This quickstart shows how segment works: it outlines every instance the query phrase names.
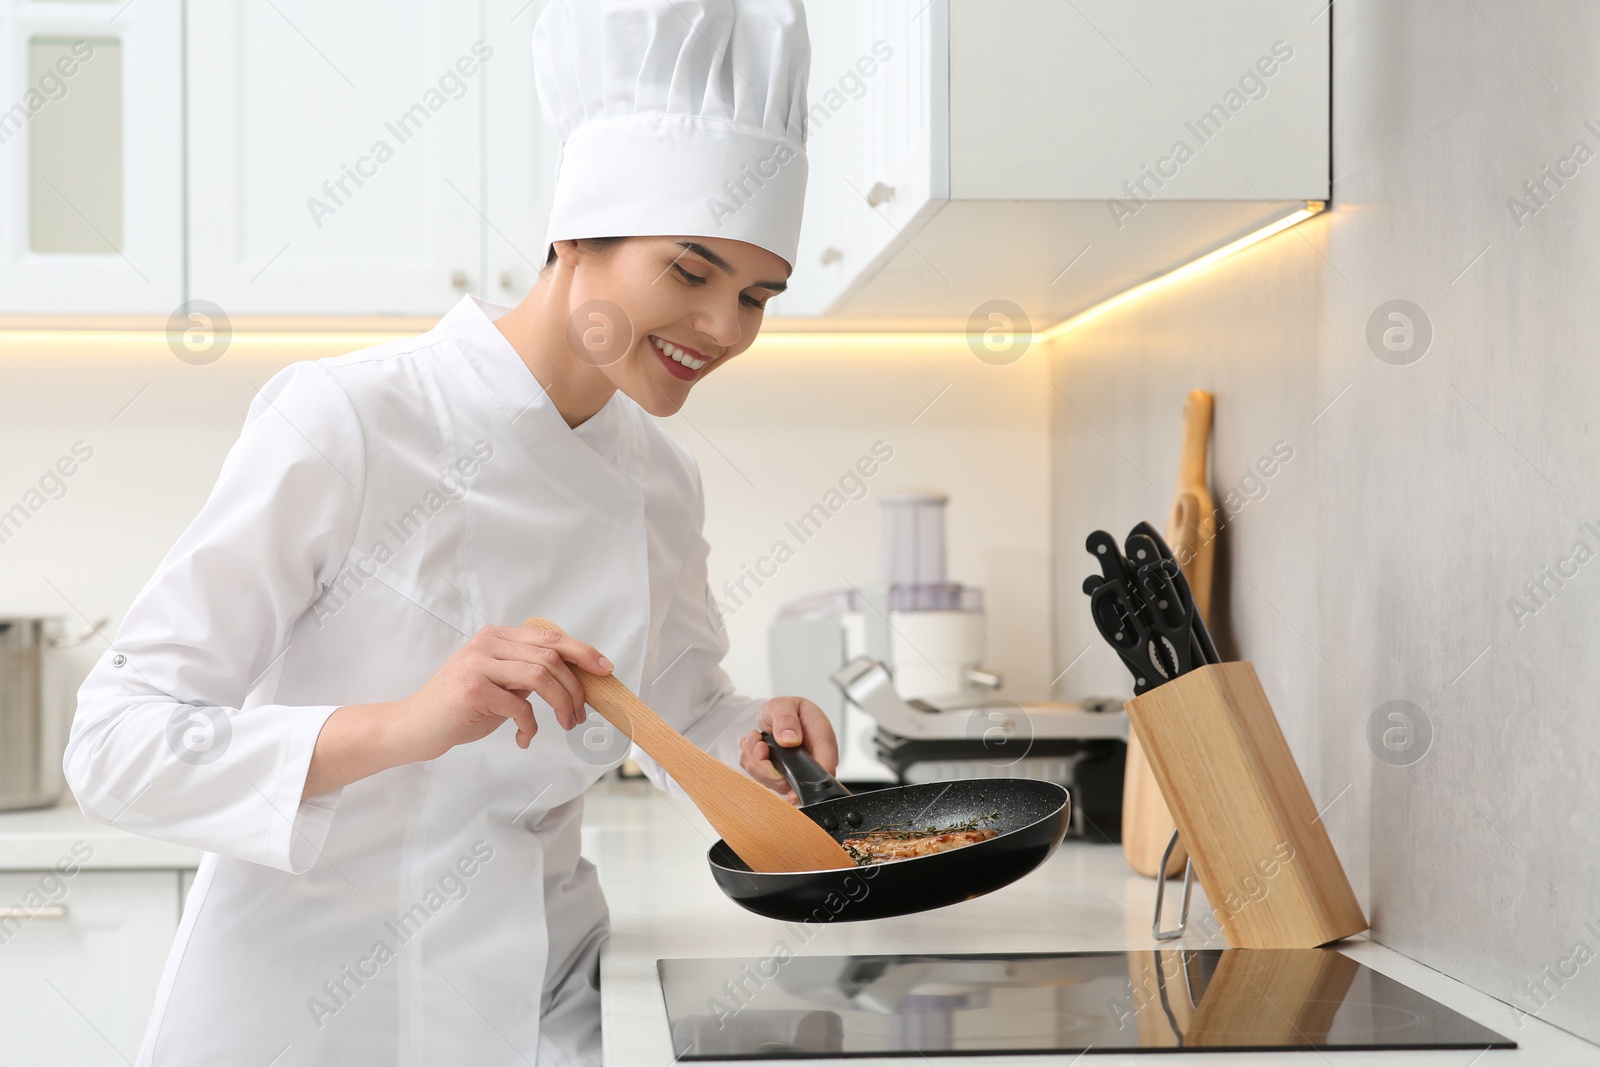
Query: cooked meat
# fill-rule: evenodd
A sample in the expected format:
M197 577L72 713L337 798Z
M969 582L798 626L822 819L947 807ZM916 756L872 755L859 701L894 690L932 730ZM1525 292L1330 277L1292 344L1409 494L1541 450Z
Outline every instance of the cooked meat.
M860 865L917 857L978 843L997 836L997 830L963 828L943 831L933 830L924 832L888 831L873 831L845 838L842 845Z

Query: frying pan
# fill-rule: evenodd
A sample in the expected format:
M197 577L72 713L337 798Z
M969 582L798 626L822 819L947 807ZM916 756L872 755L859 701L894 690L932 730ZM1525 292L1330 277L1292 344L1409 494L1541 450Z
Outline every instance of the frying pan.
M861 921L924 911L964 901L997 890L1036 869L1055 851L1067 828L1071 806L1067 790L1054 783L1025 779L977 779L909 785L852 794L800 748L783 748L769 734L762 734L773 760L802 802L800 811L840 840L861 831L890 826L947 828L996 813L997 817L976 823L981 828L998 830L995 838L943 852L849 869L769 873L752 872L722 840L707 852L712 874L724 894L751 912L782 921Z

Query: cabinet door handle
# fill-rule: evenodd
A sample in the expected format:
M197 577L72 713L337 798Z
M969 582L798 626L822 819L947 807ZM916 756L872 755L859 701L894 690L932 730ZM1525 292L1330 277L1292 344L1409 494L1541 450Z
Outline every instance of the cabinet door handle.
M450 284L453 288L464 291L469 287L469 278L465 271L456 270L450 275Z
M46 905L33 909L17 906L0 907L0 920L46 920L57 921L66 919L68 912L65 905Z
M875 182L866 195L866 201L869 207L875 208L884 203L893 199L896 191L894 187L889 186L882 182Z
M839 261L843 256L843 252L835 246L828 246L821 252L820 259L822 265L827 266Z

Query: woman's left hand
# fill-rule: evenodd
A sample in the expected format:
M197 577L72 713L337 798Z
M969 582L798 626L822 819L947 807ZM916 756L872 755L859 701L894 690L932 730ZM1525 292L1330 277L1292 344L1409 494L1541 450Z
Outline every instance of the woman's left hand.
M760 732L770 733L781 746L788 748L800 746L832 775L838 764L838 745L833 728L825 714L814 702L798 697L777 697L768 700L760 710L756 729L740 738L741 765L754 779L783 796L792 803L798 803L798 798L781 773L768 757L767 745L760 738Z

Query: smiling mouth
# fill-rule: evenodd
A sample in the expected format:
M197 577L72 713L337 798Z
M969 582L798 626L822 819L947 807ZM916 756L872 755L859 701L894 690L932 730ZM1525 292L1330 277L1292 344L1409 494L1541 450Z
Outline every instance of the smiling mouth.
M699 372L713 361L713 357L705 357L694 351L675 344L650 334L648 341L671 373L682 380L692 380L697 377Z

